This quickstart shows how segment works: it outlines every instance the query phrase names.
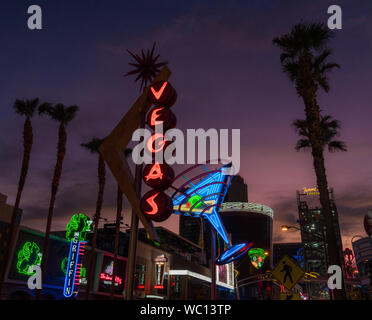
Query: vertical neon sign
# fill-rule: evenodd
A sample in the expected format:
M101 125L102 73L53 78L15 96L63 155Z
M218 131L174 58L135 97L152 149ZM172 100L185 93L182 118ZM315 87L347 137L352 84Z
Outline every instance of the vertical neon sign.
M167 259L164 254L162 254L154 259L155 263L155 283L154 288L157 289L162 289L164 288L163 283L164 277L165 265L167 261Z
M66 227L66 239L71 241L68 261L63 294L67 298L71 297L74 293L76 295L78 291L77 287L80 281L81 267L82 267L81 260L84 254L86 241L85 241L87 232L91 231L91 227L92 221L88 219L86 215L80 213L72 216L70 221Z

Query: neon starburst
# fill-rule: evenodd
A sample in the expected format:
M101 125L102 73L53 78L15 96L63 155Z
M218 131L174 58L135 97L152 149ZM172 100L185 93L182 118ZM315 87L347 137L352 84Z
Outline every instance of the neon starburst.
M140 90L153 80L153 78L160 72L160 68L168 64L168 62L157 62L160 55L154 56L155 44L154 42L152 49L147 51L146 53L141 49L141 55L130 52L132 51L127 50L130 55L135 59L136 63L128 63L135 68L134 69L125 74L125 76L133 75L134 74L139 74L135 80L135 82L141 80Z

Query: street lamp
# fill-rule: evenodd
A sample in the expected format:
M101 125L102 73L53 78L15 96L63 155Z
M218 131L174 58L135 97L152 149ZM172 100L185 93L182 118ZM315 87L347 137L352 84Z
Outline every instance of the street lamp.
M323 236L320 235L316 233L312 233L308 231L304 230L301 230L299 227L295 226L282 225L281 228L282 231L284 232L289 230L290 229L295 229L299 231L301 231L310 235L314 236L319 239L322 240L323 244L324 245L325 245L324 238L325 240L324 233L323 231Z
M281 228L282 231L288 231L289 227L286 225L282 225Z

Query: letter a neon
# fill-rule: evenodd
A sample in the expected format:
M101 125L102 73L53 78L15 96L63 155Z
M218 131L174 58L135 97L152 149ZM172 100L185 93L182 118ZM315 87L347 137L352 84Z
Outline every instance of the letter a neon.
M151 179L159 179L161 180L163 176L163 172L162 174L160 166L158 162L156 162L151 168L149 173L146 177L145 175L146 181L147 181Z

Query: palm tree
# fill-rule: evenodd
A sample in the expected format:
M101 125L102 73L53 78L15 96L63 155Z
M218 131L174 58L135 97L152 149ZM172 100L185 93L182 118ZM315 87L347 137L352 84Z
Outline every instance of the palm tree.
M339 136L339 131L341 127L340 122L328 115L326 116L321 116L320 125L322 131L323 143L322 141L323 150L327 147L329 152L333 153L334 152L342 151L346 152L347 148L345 142L337 140L334 140L334 137ZM306 120L298 119L293 121L292 125L297 133L303 138L299 139L295 147L297 151L303 150L306 151L311 149L311 145L309 137L310 136Z
M327 44L334 34L323 23L313 23L309 24L299 23L294 26L291 32L280 37L273 39L273 44L279 47L282 51L280 59L284 71L295 85L297 93L303 100L305 107L306 121L313 159L313 163L316 175L318 188L320 195L320 200L325 221L330 265L342 265L342 262L333 223L333 219L328 189L328 185L323 154L323 149L324 143L320 121L320 109L317 102L317 92L320 87L327 93L330 89L328 78L328 73L333 69L339 67L339 64L327 61L332 51L327 48ZM343 282L342 289L333 291L335 299L346 299Z
M110 299L112 299L114 294L115 284L115 279L117 272L117 260L119 244L120 226L122 218L121 212L122 214L123 200L123 194L120 188L119 184L118 183L117 190L117 205L116 226L115 235L114 254L113 271L112 284L110 294ZM132 149L128 148L124 150L124 155L126 158L132 153Z
M85 299L89 299L93 281L94 273L95 251L96 247L98 227L99 221L101 217L101 211L103 203L103 199L105 184L106 169L104 160L98 150L102 143L103 143L104 139L92 138L92 140L87 143L82 143L81 146L85 148L93 154L98 154L98 192L96 206L96 212L94 218L94 230L91 245L91 252L89 260L86 291L85 295Z
M39 100L40 99L36 98L31 100L24 100L16 99L13 105L14 111L18 114L25 117L24 127L23 132L23 157L16 198L11 218L9 230L8 246L6 246L4 256L4 262L1 269L0 282L0 294L2 289L4 280L6 267L8 265L8 261L10 257L11 244L13 240L13 236L15 233L15 225L16 221L22 194L24 187L28 171L31 152L32 147L33 143L33 130L31 120L36 110L39 105Z
M51 190L51 196L49 206L48 216L43 248L41 267L42 276L44 277L47 257L52 220L54 211L54 207L61 177L64 158L66 153L67 134L66 127L74 118L78 110L78 106L75 105L67 107L61 103L54 106L45 105L40 106L38 110L39 115L45 114L51 117L51 119L56 121L59 123L59 127L57 151L57 158L52 181ZM39 299L41 294L41 289L37 289L36 299Z

